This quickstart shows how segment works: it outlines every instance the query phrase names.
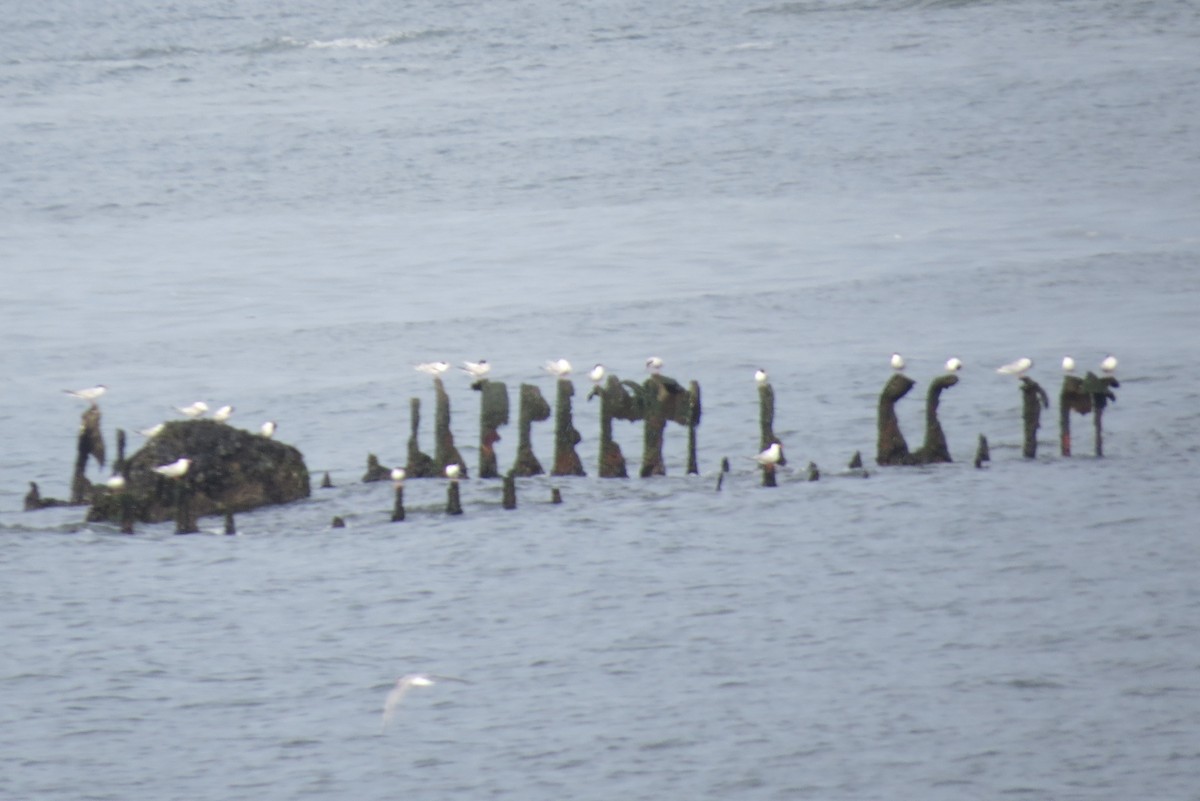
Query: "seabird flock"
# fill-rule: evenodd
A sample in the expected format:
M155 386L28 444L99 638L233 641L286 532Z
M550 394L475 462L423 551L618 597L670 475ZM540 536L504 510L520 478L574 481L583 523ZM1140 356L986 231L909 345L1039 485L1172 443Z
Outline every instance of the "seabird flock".
M1022 378L1032 369L1034 362L1030 357L1021 357L995 369L998 374ZM464 361L459 369L476 382L486 380L493 367L486 359L475 362ZM104 384L76 390L64 390L65 394L96 406L98 399L108 391ZM182 478L187 472L193 460L182 458L175 462L155 467L155 472L168 478ZM566 358L547 360L542 366L543 370L560 380L572 374L572 365ZM762 452L750 458L765 467L772 468L781 460L782 449L777 442ZM450 370L451 366L446 360L416 364L414 369L438 379ZM186 406L175 407L176 411L189 419L199 419L209 412L209 405L203 401L196 401ZM1119 360L1109 353L1098 363L1102 372L1110 376L1115 373ZM664 364L662 357L652 356L645 360L645 370L652 375L660 375ZM234 405L223 405L213 413L211 419L223 423L228 421L235 411ZM607 375L606 367L598 362L586 375L595 384L600 384ZM907 360L898 352L892 352L889 361L891 368L899 373L905 369ZM951 357L944 364L946 373L957 373L964 368L964 362L959 357ZM1067 354L1060 363L1064 374L1072 374L1078 367L1074 358ZM260 428L260 435L269 439L274 436L278 425L273 421L265 421ZM754 373L754 382L761 387L769 381L766 369L758 368ZM161 423L149 428L137 431L145 437L152 438L162 431L165 424ZM460 474L460 465L449 465L446 469L446 478L456 482ZM399 485L405 478L403 469L392 470L392 480ZM124 484L115 475L110 481L110 489Z

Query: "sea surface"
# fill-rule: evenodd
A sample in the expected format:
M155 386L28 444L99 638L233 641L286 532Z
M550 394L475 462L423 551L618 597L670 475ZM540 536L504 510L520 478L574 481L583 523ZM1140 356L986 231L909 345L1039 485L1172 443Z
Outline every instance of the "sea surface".
M173 2L9 3L0 32L0 609L0 798L25 800L560 799L1200 799L1200 371L1200 9L1191 0L769 0L657 3L189 0ZM61 392L98 383L110 456L118 427L134 435L196 400L237 406L230 424L254 430L269 418L304 455L315 480L311 500L238 516L236 537L204 518L201 535L177 537L170 522L123 536L72 508L21 511L31 480L49 497L68 496L81 403ZM554 397L543 362L563 356L575 364L574 420L588 477L522 479L517 511L501 510L499 481L463 481L463 516L445 516L445 481L409 481L407 521L390 523L391 486L361 483L368 454L402 464L413 396L422 400L421 444L432 450L433 388L415 363L487 359L513 396L523 381ZM640 382L648 356L662 356L667 376L701 384L700 476L685 475L684 430L668 429L665 478L597 479L598 405L585 399L593 363ZM875 407L895 350L918 385L898 409L911 448L922 443L924 391L951 355L967 364L940 406L953 464L875 468ZM1092 372L1109 352L1121 359L1098 459L1089 418L1074 418L1075 457L1058 455L1059 360L1067 353ZM758 474L757 367L769 370L790 469L768 490ZM1021 392L994 368L1023 355L1050 396L1035 461L1021 458ZM475 475L478 397L460 373L447 375L456 441ZM379 710L396 677L419 670L466 679L413 690L382 733ZM615 435L636 473L642 430L618 422ZM551 422L534 426L534 451L551 463ZM515 458L516 420L497 447L502 470ZM972 467L978 436L989 438L992 461ZM862 451L870 478L848 473L853 452ZM715 491L722 457L733 469Z

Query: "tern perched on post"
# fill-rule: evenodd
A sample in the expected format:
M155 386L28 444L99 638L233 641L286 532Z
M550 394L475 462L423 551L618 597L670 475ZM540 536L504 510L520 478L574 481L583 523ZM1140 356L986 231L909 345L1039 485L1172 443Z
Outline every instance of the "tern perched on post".
M1062 360L1062 368L1063 372L1069 374L1074 372L1076 368L1076 361L1069 355L1065 355Z
M1118 364L1117 358L1113 354L1109 354L1101 361L1100 366L1103 371L1108 374L1112 374L1116 371Z
M463 366L460 369L476 381L481 380L491 371L491 365L485 360L482 359L478 362L463 362Z
M599 384L604 378L606 374L606 368L598 362L591 370L588 375L589 379L595 384Z
M73 397L93 403L107 391L106 385L97 385L97 386L76 390L63 390L63 392Z
M547 361L543 366L544 370L558 378L564 378L571 373L572 367L569 361L564 358L560 358L556 360Z
M891 353L890 362L891 367L896 371L902 371L905 367L905 361L901 354L897 352Z
M647 371L652 374L659 374L664 366L664 362L663 359L657 356L650 356L645 362Z
M962 369L964 365L961 359L957 357L952 357L946 361L945 366L946 371L950 373L956 373Z
M444 361L433 362L417 364L414 369L427 374L433 377L439 377L450 369L450 365Z

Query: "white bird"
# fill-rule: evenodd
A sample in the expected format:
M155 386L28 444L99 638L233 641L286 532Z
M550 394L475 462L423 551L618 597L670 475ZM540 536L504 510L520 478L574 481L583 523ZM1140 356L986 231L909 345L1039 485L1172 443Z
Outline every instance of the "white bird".
M463 679L453 677L430 674L418 673L403 676L397 680L394 686L385 699L382 712L381 731L385 730L392 719L400 703L409 690L413 687L431 687L439 681L451 681L466 684L471 683Z
M890 364L893 369L897 371L902 371L905 367L905 360L898 351L891 354L890 360Z
M235 407L231 405L224 405L216 410L212 415L212 419L218 422L225 422L231 417L235 409Z
M452 481L457 481L460 475L461 469L458 464L450 464L445 467L445 476Z
M1072 373L1076 368L1076 362L1071 356L1067 355L1062 358L1062 368L1065 373Z
M437 362L422 363L415 366L416 370L427 374L434 377L438 377L448 371L451 365L444 361L435 361Z
M260 432L262 436L268 439L271 439L275 433L277 428L276 422L272 421L265 421L260 428Z
M1117 358L1113 355L1109 354L1101 361L1100 366L1103 371L1110 374L1116 371L1118 364Z
M779 463L782 457L782 447L780 442L773 442L768 448L752 458L761 465L765 467L772 468Z
M548 361L542 366L544 370L559 378L563 378L571 373L572 367L568 360L561 358L560 359Z
M187 473L193 461L187 457L183 457L169 464L154 467L153 471L167 478L180 478Z
M950 357L945 364L946 372L955 373L961 370L965 364L957 357Z
M653 374L657 374L660 373L664 363L663 359L657 356L648 357L645 362L647 371Z
M105 486L109 489L115 492L119 492L125 488L126 482L125 477L119 474L115 474L105 481Z
M158 435L165 427L165 423L160 422L159 424L146 429L141 429L136 432L148 438L152 438Z
M105 385L98 385L93 387L76 390L63 390L66 394L79 399L93 402L103 395L107 389Z
M589 378L593 383L598 384L603 380L606 374L606 368L598 362L591 370L588 375Z
M478 362L463 362L462 370L476 380L482 379L491 371L491 366L485 359Z
M1013 375L1019 378L1023 376L1033 365L1033 361L1027 357L1023 357L997 368L997 373L1005 375Z
M197 401L185 407L176 407L178 412L191 419L195 419L204 415L209 409L208 405L202 401Z
M406 477L406 472L404 468L397 467L390 470L390 476L392 481L398 484L403 482Z
M767 383L769 377L767 372L764 369L760 368L754 372L754 379L757 385L763 385Z

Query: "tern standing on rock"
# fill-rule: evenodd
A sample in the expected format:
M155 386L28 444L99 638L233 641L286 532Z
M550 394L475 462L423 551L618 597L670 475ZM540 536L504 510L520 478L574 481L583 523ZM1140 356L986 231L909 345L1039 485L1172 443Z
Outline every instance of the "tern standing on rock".
M196 419L203 416L209 409L208 405L202 401L197 401L185 407L176 407L178 412L191 419Z
M167 478L177 479L182 477L187 474L193 461L185 456L173 462L165 465L161 465L153 468L154 472Z

